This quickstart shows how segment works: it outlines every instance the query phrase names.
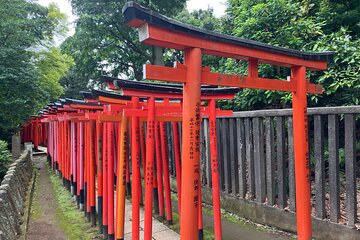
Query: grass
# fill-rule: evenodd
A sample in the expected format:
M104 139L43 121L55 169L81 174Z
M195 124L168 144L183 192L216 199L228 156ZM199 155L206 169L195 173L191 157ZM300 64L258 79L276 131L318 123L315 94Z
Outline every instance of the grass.
M166 224L165 218L157 217L157 219L165 224L171 229L178 233L180 233L180 221L178 213L174 212L173 211L172 216L173 224L171 225ZM204 240L211 240L215 239L214 235L213 230L214 229L205 227L203 230L204 236Z
M180 221L179 216L177 212L173 211L173 223L172 225L168 225L171 229L179 233L180 233ZM209 227L204 226L203 230L204 240L211 240L215 239L214 233L214 229ZM178 204L178 200L177 195L173 192L172 191L171 196L172 204ZM158 219L161 221L164 219ZM203 206L203 210L204 212L204 208ZM164 220L163 222L165 222Z
M34 193L33 193L31 209L31 215L32 217L35 221L40 219L41 217L41 208L39 200L38 191L39 184L38 179L39 174L34 168L34 174L36 174L37 175L35 179Z
M226 220L229 222L237 224L242 226L242 228L252 229L259 232L263 232L274 233L288 236L292 238L296 238L295 236L290 233L284 232L273 227L266 225L256 223L241 217L235 214L225 211L221 208L221 218ZM203 212L209 215L213 216L213 209L211 205L209 205L203 204Z
M255 223L239 216L235 214L225 211L221 208L221 218L226 220L229 222L234 223L241 226L243 228L253 229L254 231L263 232L270 232L279 234L283 235L287 235L292 237L295 239L296 237L288 233L284 232L281 231L273 227L265 225ZM204 240L210 240L214 239L214 228L210 227L204 226ZM173 213L173 215L174 229L172 226L168 226L174 230L174 231L179 232L180 227L178 215L179 214ZM208 215L213 216L213 210L212 206L204 203L203 202L202 207L203 214L207 214ZM172 192L171 197L173 203L177 204L178 199L176 193ZM176 214L176 219L175 217Z
M57 203L56 215L55 216L58 222L60 227L64 232L68 239L76 240L87 239L93 239L101 237L97 232L97 228L91 226L91 224L85 220L83 212L79 211L74 203L72 198L69 192L63 187L60 179L56 176L49 170L50 179L52 184L53 189Z
M261 228L257 226L256 227L253 223L249 223L252 221L249 221L236 215L226 211L225 212L222 208L221 211L221 218L226 220L229 222L235 223L241 225L242 225L245 227L253 229L256 228L257 230L261 230ZM206 214L213 216L213 209L211 205L208 205L203 203L203 212Z

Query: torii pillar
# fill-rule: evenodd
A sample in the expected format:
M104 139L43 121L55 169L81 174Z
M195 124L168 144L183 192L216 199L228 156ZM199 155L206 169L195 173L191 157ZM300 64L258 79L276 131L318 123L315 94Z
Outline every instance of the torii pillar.
M146 65L144 75L149 79L184 83L183 100L183 116L182 177L181 235L181 240L196 239L197 233L198 206L199 196L198 190L201 185L199 181L200 162L199 157L199 140L198 135L200 127L200 118L197 112L200 99L200 85L205 84L219 86L227 86L292 92L293 98L294 138L296 190L296 199L298 238L302 240L311 240L311 234L310 187L307 130L307 93L322 94L321 86L310 83L306 78L306 70L325 70L328 62L334 53L330 52L317 53L305 52L277 47L262 43L211 32L183 24L163 16L155 12L138 5L133 2L127 2L123 9L123 14L128 25L138 28L140 41L152 45L182 50L185 54L185 66L172 68L150 65ZM201 54L212 55L243 60L247 60L249 64L248 76L214 73L201 68ZM279 79L266 79L258 76L258 64L269 64L284 67L291 68L292 75L290 81L286 81Z
M191 239L198 234L198 216L199 187L201 187L200 178L200 128L201 122L200 111L201 89L201 68L202 58L201 49L197 48L193 48L189 49L185 49L185 64L188 66L186 82L183 89L183 116L182 143L182 165L181 169L182 175L182 180L181 184L182 188L182 195L181 199L182 205L182 209L181 216L194 216L192 217L182 217L180 220L181 227L180 232L182 239Z

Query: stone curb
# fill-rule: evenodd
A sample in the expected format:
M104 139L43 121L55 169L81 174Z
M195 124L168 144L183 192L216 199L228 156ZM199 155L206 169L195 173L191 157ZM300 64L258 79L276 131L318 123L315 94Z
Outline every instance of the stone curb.
M25 240L26 238L27 233L30 219L33 199L35 188L36 183L37 179L37 174L34 170L34 173L29 185L29 188L27 194L28 197L26 198L24 216L23 218L24 222L21 226L21 234L19 238L19 240Z
M33 178L32 153L31 149L27 148L21 155L21 156L10 165L8 170L1 183L0 188L0 240L8 240L17 239L21 233L21 225L25 218L28 218L28 214L24 209L27 199L29 187L29 183Z

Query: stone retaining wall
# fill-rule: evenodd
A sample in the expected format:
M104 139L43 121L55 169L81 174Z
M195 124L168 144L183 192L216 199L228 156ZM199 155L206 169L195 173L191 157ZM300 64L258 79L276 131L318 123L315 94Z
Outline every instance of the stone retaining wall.
M296 214L290 211L286 211L281 209L252 201L241 199L225 193L221 193L221 208L227 211L254 222L274 227L278 229L297 234L296 233ZM321 240L360 240L360 231L345 225L338 224L312 217L312 235L314 239ZM212 205L212 190L207 187L202 187L202 201L207 204ZM171 177L171 190L177 193L176 183L175 179Z
M249 220L266 225L272 226L285 231L296 233L296 214L293 212L287 211L274 207L252 201L237 198L225 193L221 193L221 208ZM338 224L312 217L312 236L318 240L356 240L360 239L360 231L345 225ZM202 189L202 201L211 205L212 203L212 194L211 189L204 187Z
M22 217L24 213L26 197L27 192L29 183L32 177L33 172L32 159L32 154L31 149L26 149L18 159L11 164L4 178L1 183L0 188L0 240L9 240L16 239L20 233L20 226L22 223Z

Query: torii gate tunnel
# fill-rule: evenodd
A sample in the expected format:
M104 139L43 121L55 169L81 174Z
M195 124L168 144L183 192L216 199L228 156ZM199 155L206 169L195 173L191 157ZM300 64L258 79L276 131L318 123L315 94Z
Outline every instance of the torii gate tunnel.
M101 231L107 239L124 239L125 187L130 183L127 147L128 118L131 118L131 128L132 182L132 238L139 239L140 219L139 209L142 196L145 196L145 239L152 239L152 201L154 196L155 211L161 216L166 216L167 222L172 224L172 214L168 159L165 140L166 136L164 121L172 121L176 167L176 179L179 197L181 193L181 181L180 140L177 122L182 120L182 85L144 83L104 77L109 87L118 90L114 92L95 90L90 93L83 92L86 102L77 100L67 99L51 104L41 112L42 116L41 120L42 124L48 123L48 152L51 159L51 166L62 176L64 184L73 193L80 207L94 226L98 220ZM199 110L200 116L209 116L214 128L211 134L213 140L211 144L211 154L217 154L216 145L216 131L215 124L216 116L231 116L233 112L215 109L215 99L232 99L239 90L238 88L215 88L206 85L201 89L203 101ZM216 231L221 233L220 200L219 187L213 187L213 193ZM202 217L201 198L199 202L199 217L197 221L197 227L202 240ZM145 179L145 195L141 191L140 170L142 166ZM144 144L143 126L138 124L146 120L146 148ZM116 203L114 201L114 172L117 177L116 186ZM214 181L219 182L218 169L212 173ZM212 159L214 169L218 167L217 157ZM154 149L156 145L156 165L154 161ZM96 217L96 195L98 200L98 209ZM180 199L177 207L181 209ZM203 106L204 102L208 102L208 106ZM141 166L140 161L140 154L143 161ZM130 194L130 187L125 191ZM32 120L39 123L39 119ZM164 212L164 201L166 208ZM27 132L27 128L22 131Z
M298 239L305 240L311 239L310 185L307 132L307 94L322 94L321 85L311 84L306 78L306 70L325 70L333 52L311 53L270 46L266 44L206 31L177 22L140 6L132 2L127 2L122 10L127 24L138 29L140 41L152 45L184 51L184 64L177 63L174 68L147 64L144 68L144 79L173 82L168 84L137 82L107 77L102 77L112 91L94 90L82 93L84 100L63 99L49 105L40 112L40 117L32 117L28 123L23 125L22 134L22 141L33 140L36 150L39 144L47 144L51 167L58 172L89 220L95 226L97 222L106 239L124 239L125 196L132 196L132 239L136 240L140 239L140 204L144 198L145 213L144 224L144 239L148 240L152 239L152 218L153 210L161 216L165 216L168 223L172 223L172 210L165 122L170 122L173 134L174 157L178 198L178 208L180 215L180 235L183 240L202 239L202 217L200 167L200 130L202 117L209 116L210 153L215 239L222 239L222 235L216 129L216 116L232 116L232 111L226 111L215 108L216 99L232 99L241 88L249 88L292 92L293 106L296 194L296 210ZM248 76L241 76L211 72L209 67L202 67L202 54L243 60L248 62ZM258 64L269 64L292 69L289 81L263 78L258 76ZM141 168L145 179L141 180ZM178 122L182 123L180 130Z
M296 192L296 207L298 239L311 239L310 185L307 131L307 93L322 93L322 88L318 85L310 84L306 77L306 70L325 70L329 59L333 54L332 52L316 53L303 52L276 47L261 43L237 38L206 31L177 22L140 6L133 2L127 2L122 10L127 24L138 29L140 41L151 45L176 49L184 51L184 66L174 68L146 65L144 72L146 79L160 80L184 83L183 100L182 164L181 203L182 201L181 216L187 216L181 219L181 240L195 239L197 235L197 228L200 174L199 169L200 165L198 149L191 151L192 147L200 144L199 139L191 137L200 129L200 124L193 125L193 121L200 121L198 112L201 96L200 86L204 84L220 86L229 86L243 88L251 88L292 92L293 98L294 140ZM201 68L202 54L214 55L223 57L248 60L248 76L242 76L213 73ZM291 76L290 81L284 81L272 79L265 79L258 76L258 63L263 63L291 68Z

